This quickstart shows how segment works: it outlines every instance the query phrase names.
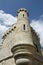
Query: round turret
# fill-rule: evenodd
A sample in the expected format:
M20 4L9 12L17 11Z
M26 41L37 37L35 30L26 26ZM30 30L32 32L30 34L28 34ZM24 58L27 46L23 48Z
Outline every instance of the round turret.
M29 14L27 10L28 9L22 8L18 10L18 20L23 19L28 19Z
M26 11L27 15L29 15L28 11L26 10L28 9L22 8L20 9L19 9L17 13L19 14L19 13L24 11L25 13Z

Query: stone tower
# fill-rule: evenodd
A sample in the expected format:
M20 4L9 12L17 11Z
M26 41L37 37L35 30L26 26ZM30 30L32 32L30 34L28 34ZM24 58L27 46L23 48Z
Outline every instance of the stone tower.
M15 39L17 39L15 43L14 44L14 45L11 50L13 54L17 65L25 64L28 65L26 64L31 63L31 60L29 56L31 53L32 52L33 53L36 52L35 47L32 40L31 30L30 25L28 18L28 13L26 9L23 8L19 10L18 13L17 27L17 34L15 35ZM15 49L16 49L16 50L15 51ZM33 51L34 49L34 52Z
M43 65L43 57L41 51L40 40L38 36L31 26L30 25L29 19L29 15L28 11L24 8L22 8L18 10L17 23L12 25L10 29L6 31L3 37L3 43L2 41L3 45L2 43L2 48L0 56L1 56L0 59L0 61L1 65L3 64L4 65L4 64L7 65L11 65L9 64L13 65L11 64L20 65L39 65L37 64L42 65ZM3 53L4 50L4 55ZM1 55L2 53L2 57ZM4 63L3 62L4 60ZM8 64L7 63L8 61Z

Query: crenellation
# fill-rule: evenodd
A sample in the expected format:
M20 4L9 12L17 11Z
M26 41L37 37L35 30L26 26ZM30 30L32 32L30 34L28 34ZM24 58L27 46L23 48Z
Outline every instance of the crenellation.
M36 39L40 41L40 39L36 32L35 33L35 29L34 31L32 27L31 26L31 31L36 38Z
M11 28L8 29L4 34L2 38L4 40L5 40L7 36L11 33L13 32L11 31L14 31L16 27L14 23L11 27Z

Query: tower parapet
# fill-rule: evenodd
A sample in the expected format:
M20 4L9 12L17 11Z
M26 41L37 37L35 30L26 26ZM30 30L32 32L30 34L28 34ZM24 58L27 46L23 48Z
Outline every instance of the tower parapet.
M28 11L26 10L28 9L22 8L20 9L19 9L17 13L19 14L19 13L24 11L25 13L26 11L27 15L29 15Z
M22 19L27 20L28 20L29 13L28 13L27 9L23 8L22 8L20 9L19 9L17 13L18 13L18 20L22 20L20 19L24 20Z

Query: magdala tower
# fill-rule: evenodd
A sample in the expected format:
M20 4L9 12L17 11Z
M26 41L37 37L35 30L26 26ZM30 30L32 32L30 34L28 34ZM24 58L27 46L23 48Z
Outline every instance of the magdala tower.
M0 51L0 65L43 65L43 57L41 51L40 39L39 38L37 34L34 30L30 25L29 15L28 11L24 8L22 8L18 10L17 23L16 23L11 26L12 27L8 29L4 34L3 38L1 39L3 39L2 43L2 47Z

